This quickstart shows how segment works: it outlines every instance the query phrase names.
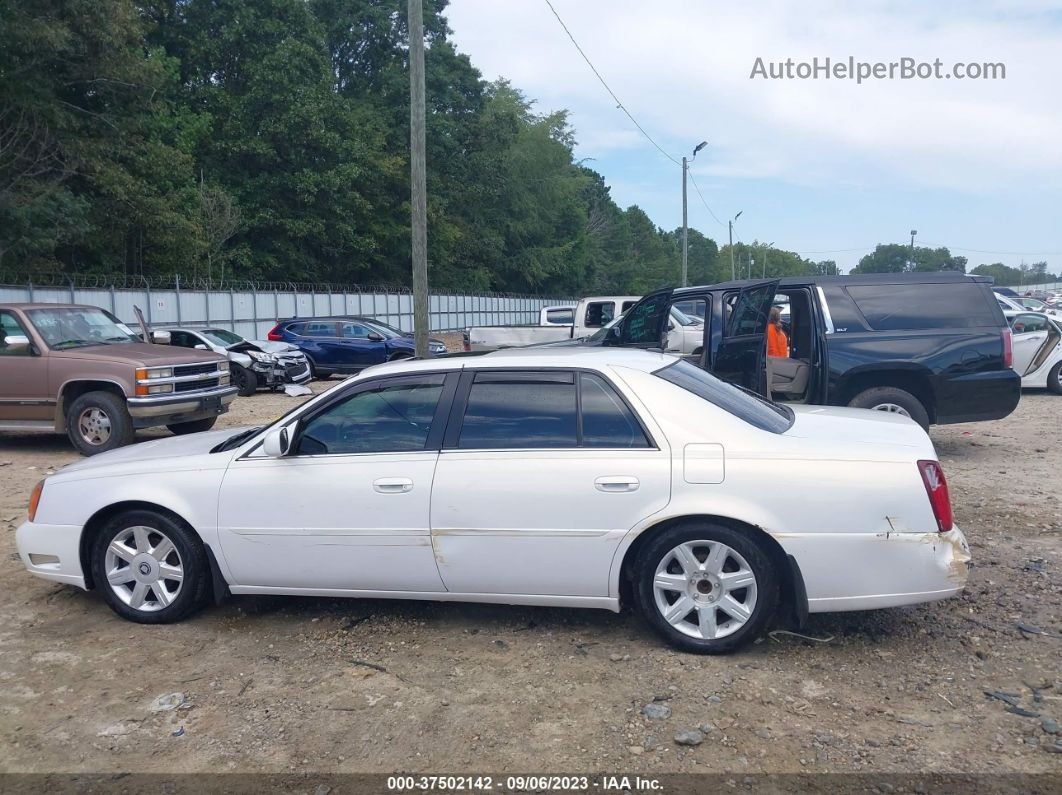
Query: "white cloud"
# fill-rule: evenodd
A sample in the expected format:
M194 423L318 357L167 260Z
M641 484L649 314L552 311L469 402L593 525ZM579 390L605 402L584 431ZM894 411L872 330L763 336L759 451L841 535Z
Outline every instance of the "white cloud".
M1062 174L1062 107L1056 98L1062 79L1060 16L1056 2L1029 0L923 3L898 0L854 4L823 0L795 3L778 0L741 4L691 0L647 3L642 0L552 0L573 34L626 106L667 151L680 154L705 137L713 145L697 159L697 173L710 177L770 178L803 185L901 185L951 189L976 194L1015 190L1022 183L1056 182ZM659 156L625 118L580 57L543 0L452 0L448 15L456 43L489 78L505 76L538 101L541 109L569 108L579 143L579 157L644 147L646 160ZM850 55L862 61L894 61L907 55L921 61L1005 62L1008 77L1002 81L916 80L873 81L862 85L834 80L749 80L757 55L767 60L826 58L845 59Z

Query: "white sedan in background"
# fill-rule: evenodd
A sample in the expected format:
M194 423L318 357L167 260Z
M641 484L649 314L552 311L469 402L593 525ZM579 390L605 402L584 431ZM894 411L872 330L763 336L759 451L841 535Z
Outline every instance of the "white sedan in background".
M1033 312L1004 311L1013 333L1013 369L1022 377L1021 384L1022 388L1046 388L1057 394L1062 394L1062 325L1052 317Z
M97 590L118 614L135 622L163 623L185 618L214 592L418 599L620 609L622 599L633 599L650 626L672 645L691 652L723 653L752 642L784 610L802 619L807 613L885 608L948 598L964 588L970 552L961 531L953 525L947 485L929 437L915 423L899 415L855 409L775 405L729 385L673 356L629 349L576 348L509 350L482 356L399 362L373 367L301 405L266 427L149 441L74 464L41 482L32 495L29 520L17 532L17 546L27 570L46 579Z

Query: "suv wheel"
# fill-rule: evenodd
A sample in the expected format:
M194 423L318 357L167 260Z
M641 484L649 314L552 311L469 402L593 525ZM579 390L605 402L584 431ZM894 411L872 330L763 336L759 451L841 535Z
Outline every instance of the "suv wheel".
M204 602L209 582L209 565L202 544L195 532L168 516L148 509L122 513L110 521L98 535L93 546L92 565L95 582L109 606L119 615L134 622L152 624L173 622L181 619Z
M114 449L131 443L135 436L135 430L123 398L109 392L96 391L84 394L73 401L66 413L67 434L75 448L83 455L88 456Z
M697 522L678 525L663 532L648 543L639 556L635 574L637 601L647 623L671 645L688 652L711 654L727 653L750 643L762 633L774 615L779 597L778 578L768 555L749 534L722 525Z
M900 414L917 422L924 430L929 431L929 416L925 407L919 399L905 390L893 387L876 387L862 391L849 401L849 407L868 409Z

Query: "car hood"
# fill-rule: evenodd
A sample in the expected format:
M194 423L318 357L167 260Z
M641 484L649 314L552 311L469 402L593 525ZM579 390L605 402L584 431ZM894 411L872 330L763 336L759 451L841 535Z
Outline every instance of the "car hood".
M79 477L100 475L107 469L130 467L133 471L142 472L144 463L194 457L207 454L213 448L232 436L246 429L237 427L199 433L155 439L119 448L78 461L63 468L52 478L62 478L69 474ZM228 456L217 455L219 465L224 465L228 460Z
M50 357L55 358L89 360L127 360L133 363L147 366L167 364L202 364L211 362L224 361L225 357L211 352L159 344L143 343L115 343L76 348L51 352Z
M254 340L249 340L242 343L238 343L230 347L229 350L240 352L244 352L247 350L255 350L271 354L299 352L298 347L290 343L278 341Z
M850 444L864 444L898 446L926 450L929 457L935 458L931 441L928 435L915 421L898 414L866 409L797 405L790 407L794 414L794 425L786 432L789 436Z

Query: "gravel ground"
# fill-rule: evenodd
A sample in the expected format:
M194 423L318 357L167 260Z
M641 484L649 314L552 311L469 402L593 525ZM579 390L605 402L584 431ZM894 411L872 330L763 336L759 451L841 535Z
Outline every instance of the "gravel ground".
M1061 446L1056 443L1062 398L1032 391L1006 421L935 428L932 434L948 474L958 522L971 541L975 564L966 593L945 603L904 609L813 617L803 632L822 643L780 634L731 657L709 658L680 654L663 647L634 613L384 601L238 597L175 626L142 627L117 619L96 595L32 578L12 556L26 498L35 480L77 458L63 437L3 435L0 442L0 772L569 772L576 771L673 772L1062 772L1057 720L1062 723ZM238 400L220 426L265 422L292 405L295 398L265 394ZM175 692L179 708L159 710L158 698Z

